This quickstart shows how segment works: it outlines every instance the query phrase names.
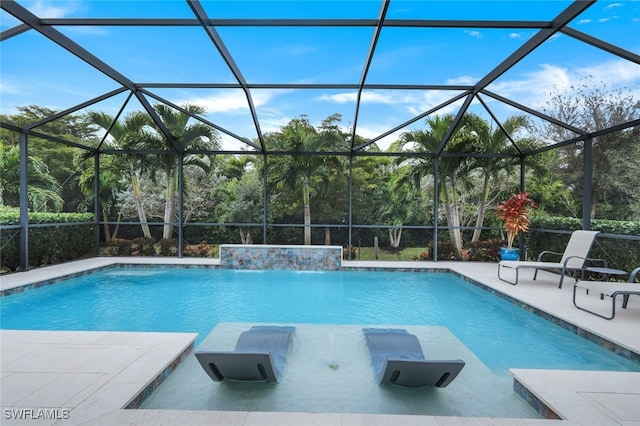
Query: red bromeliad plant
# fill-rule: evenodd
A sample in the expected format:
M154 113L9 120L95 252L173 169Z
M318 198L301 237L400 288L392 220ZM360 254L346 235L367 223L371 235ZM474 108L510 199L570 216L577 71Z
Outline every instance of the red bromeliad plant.
M530 198L530 192L520 192L513 195L506 201L499 203L494 213L497 218L501 219L504 223L504 227L507 233L507 238L508 248L512 248L513 241L518 233L527 231L531 223L529 217L530 212L529 208L537 208L537 204Z

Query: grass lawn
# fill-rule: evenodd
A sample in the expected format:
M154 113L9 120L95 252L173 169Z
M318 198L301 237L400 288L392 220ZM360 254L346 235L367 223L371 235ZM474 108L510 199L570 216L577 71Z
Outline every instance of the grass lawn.
M402 248L402 247L393 251L386 248L379 248L377 260L390 261L408 261L412 260L412 257L418 258L420 254L427 251L427 248L415 247L410 247ZM373 247L356 247L357 258L352 260L376 260L376 259Z

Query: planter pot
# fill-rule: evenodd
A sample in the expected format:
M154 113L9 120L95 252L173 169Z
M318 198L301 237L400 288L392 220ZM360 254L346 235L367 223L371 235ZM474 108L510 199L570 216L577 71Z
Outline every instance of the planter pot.
M515 248L501 247L500 250L500 256L502 260L519 260L519 248Z

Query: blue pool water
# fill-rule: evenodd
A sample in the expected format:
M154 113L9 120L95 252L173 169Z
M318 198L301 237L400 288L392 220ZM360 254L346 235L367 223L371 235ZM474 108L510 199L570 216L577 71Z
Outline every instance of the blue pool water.
M436 272L371 272L341 271L333 272L251 271L204 269L112 268L79 277L56 284L0 298L0 326L5 329L194 332L199 334L197 345L216 324L224 322L390 325L433 325L446 327L496 374L508 374L507 368L527 368L640 371L640 366L560 327L495 296L452 274Z

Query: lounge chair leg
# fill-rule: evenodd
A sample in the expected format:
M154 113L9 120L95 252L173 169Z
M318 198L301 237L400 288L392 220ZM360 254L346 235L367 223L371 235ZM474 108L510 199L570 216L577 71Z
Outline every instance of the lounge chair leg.
M500 272L502 267L501 266L499 263L498 268L498 277L499 279L512 285L517 285L518 281L518 268L514 269L516 277L515 278L515 282L512 282L507 280L502 277L501 276Z

